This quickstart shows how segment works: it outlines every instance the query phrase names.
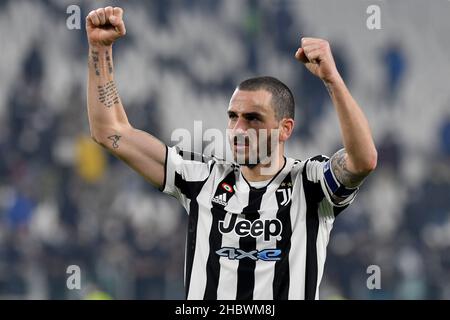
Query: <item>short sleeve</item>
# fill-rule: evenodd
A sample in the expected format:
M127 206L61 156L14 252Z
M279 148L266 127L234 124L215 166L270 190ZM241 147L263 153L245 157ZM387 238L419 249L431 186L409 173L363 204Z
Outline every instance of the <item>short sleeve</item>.
M329 157L321 155L308 159L305 165L307 178L310 181L320 184L322 192L329 203L334 207L344 207L350 205L354 200L360 188L347 188L337 180L332 170Z
M163 184L160 189L160 191L175 197L186 207L187 199L191 199L197 190L210 175L214 160L201 154L197 153L184 151L177 147L172 147L166 146L165 175Z

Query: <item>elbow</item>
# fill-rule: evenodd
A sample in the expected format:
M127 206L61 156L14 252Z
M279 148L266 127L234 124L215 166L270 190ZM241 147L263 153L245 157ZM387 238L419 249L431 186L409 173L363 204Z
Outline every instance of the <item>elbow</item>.
M103 143L98 135L94 134L91 131L91 139L97 144L103 147L105 147L104 143Z
M104 137L107 137L101 134L92 134L91 132L91 138L94 142L105 150L109 151L111 150L108 146L108 142L105 140L108 139Z
M90 134L92 140L97 144L106 149L113 151L115 151L114 144L111 144L113 140L113 137L119 137L123 135L123 132L128 128L125 126L114 126L112 127L106 127L99 129L91 129Z
M92 140L93 141L97 144L103 146L104 146L103 143L102 138L104 135L103 130L99 130L98 128L90 126L90 136Z
M377 166L378 156L377 151L375 151L372 156L371 156L369 161L368 164L367 168L369 172L371 172L375 170Z
M358 168L359 173L367 175L369 174L376 169L377 166L378 156L376 149L375 149L369 154L368 154L366 158L362 163L362 165Z

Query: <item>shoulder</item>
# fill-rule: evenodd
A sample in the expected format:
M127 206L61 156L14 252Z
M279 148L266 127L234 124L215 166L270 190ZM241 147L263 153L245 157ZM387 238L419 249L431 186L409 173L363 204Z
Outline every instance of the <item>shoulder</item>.
M227 160L219 157L213 154L214 155L204 156L210 165L212 171L219 174L226 172L237 171L237 173L240 169L240 166L232 161Z
M292 169L299 169L297 168L305 169L309 167L313 167L319 165L323 166L323 165L327 163L330 159L328 156L324 155L316 155L311 157L301 160L303 159L290 158L286 158Z
M316 155L302 160L298 159L291 159L291 173L296 176L302 176L303 178L313 182L318 182L323 174L324 169L329 165L329 157L325 155L319 154L321 155Z
M324 155L320 154L322 155L317 155L309 158L305 161L312 162L317 162L321 163L326 162L330 159L328 156Z

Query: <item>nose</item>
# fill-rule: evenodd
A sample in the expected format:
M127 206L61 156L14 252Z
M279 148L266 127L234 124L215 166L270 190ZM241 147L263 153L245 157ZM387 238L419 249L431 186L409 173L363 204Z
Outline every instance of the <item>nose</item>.
M232 129L232 130L235 135L238 134L245 134L247 131L248 127L246 121L240 117L239 117L234 126Z

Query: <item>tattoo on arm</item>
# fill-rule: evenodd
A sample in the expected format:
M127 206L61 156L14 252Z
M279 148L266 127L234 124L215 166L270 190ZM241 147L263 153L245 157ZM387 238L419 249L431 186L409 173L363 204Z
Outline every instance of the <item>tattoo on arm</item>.
M114 81L110 81L103 85L99 85L98 88L97 86L98 92L99 101L107 107L109 108L113 106L114 104L118 104L119 102L119 98L117 89Z
M97 51L91 50L92 63L93 63L94 68L96 76L100 76L99 63L99 52Z
M331 159L331 167L336 178L341 183L346 187L350 188L354 188L358 187L367 175L365 174L358 174L351 172L347 169L347 157L346 159L347 154L345 149L341 149L334 154Z
M94 50L91 50L90 54L91 58L91 62L94 67L95 72L96 76L100 76L100 67L99 52ZM105 56L105 58L109 74L112 74L113 72L112 60L110 55L108 51L106 51Z
M107 63L109 74L112 74L113 72L112 64L111 62L111 58L108 51L106 51L105 56L106 61Z
M112 147L115 149L119 147L118 143L121 137L120 135L110 135L112 136L108 136L108 139L112 141Z

